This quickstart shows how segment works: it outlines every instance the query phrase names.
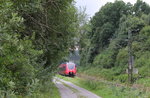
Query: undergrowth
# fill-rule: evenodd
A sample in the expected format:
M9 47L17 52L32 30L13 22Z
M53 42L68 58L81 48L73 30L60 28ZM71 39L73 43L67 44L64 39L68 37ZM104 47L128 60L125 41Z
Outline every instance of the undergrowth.
M0 98L61 98L59 93L58 89L52 82L48 81L47 83L42 85L38 85L38 89L37 87L36 90L30 92L30 94L26 95L17 95L11 91L7 91L5 92L1 90L0 91Z

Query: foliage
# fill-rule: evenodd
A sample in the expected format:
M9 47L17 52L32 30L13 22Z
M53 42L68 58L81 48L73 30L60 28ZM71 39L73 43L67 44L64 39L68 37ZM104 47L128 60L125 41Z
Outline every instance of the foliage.
M136 16L139 16L143 14L149 14L150 10L150 6L145 2L144 2L141 0L136 0L138 1L134 4L133 8L133 12L134 11Z
M92 31L88 33L90 40L91 38L90 43L91 41L89 48L89 50L87 54L88 54L88 63L93 63L94 58L99 54L106 48L107 48L110 42L110 41L114 35L115 32L119 26L119 21L121 17L125 14L127 15L129 14L128 9L128 5L127 5L122 1L116 1L113 3L108 3L100 9L100 11L96 13L94 17L91 19Z
M16 96L21 96L23 97L35 95L38 93L46 93L53 90L50 88L54 85L51 80L57 68L58 63L69 53L68 49L74 42L73 40L75 35L77 17L76 8L74 7L73 0L64 0L66 1L58 0L53 1L43 0L1 0L0 3L0 61L0 93L6 97L9 97L9 95Z
M88 74L96 75L104 77L105 79L112 80L118 80L122 82L127 82L127 78L126 71L128 63L128 59L129 57L128 55L129 33L131 34L132 54L134 57L134 67L139 69L139 74L136 76L133 77L138 81L138 79L145 78L149 77L149 71L150 73L149 67L149 63L150 57L149 59L150 39L150 34L149 36L150 29L149 25L150 6L146 3L140 0L136 0L138 1L133 5L129 3L127 3L127 4L122 1L116 1L113 3L108 3L103 6L95 15L90 21L91 25L91 32L88 33L86 38L88 38L89 42L89 44L84 47L85 51L82 51L81 56L81 60L80 64L82 64L83 68L82 70Z
M100 68L111 68L113 61L112 56L114 55L112 54L113 52L108 50L104 50L106 51L97 56L96 57L93 63L95 66L103 66Z

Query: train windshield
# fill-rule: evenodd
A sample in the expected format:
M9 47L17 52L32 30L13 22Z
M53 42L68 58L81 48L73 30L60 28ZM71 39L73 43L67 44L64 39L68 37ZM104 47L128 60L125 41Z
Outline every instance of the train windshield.
M71 64L68 64L68 68L71 70L72 69L74 69L75 65Z

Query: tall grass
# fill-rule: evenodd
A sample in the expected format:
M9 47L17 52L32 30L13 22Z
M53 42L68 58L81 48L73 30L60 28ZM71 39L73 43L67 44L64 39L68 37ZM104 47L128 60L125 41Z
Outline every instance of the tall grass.
M107 82L103 81L92 80L86 79L82 79L77 77L73 78L66 77L60 76L59 77L67 81L69 81L73 83L90 91L104 98L148 98L150 97L150 93L147 91L142 90L137 88L133 88L125 86L122 86Z

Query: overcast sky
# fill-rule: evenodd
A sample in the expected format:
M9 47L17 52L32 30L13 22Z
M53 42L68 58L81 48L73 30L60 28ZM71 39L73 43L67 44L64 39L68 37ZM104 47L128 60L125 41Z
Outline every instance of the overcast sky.
M99 11L100 7L104 5L108 2L113 2L116 0L75 0L76 2L76 6L79 7L86 7L86 13L91 17L97 12ZM129 2L133 4L137 1L135 0L122 0L125 2ZM142 0L148 3L149 4L150 4L150 0Z

